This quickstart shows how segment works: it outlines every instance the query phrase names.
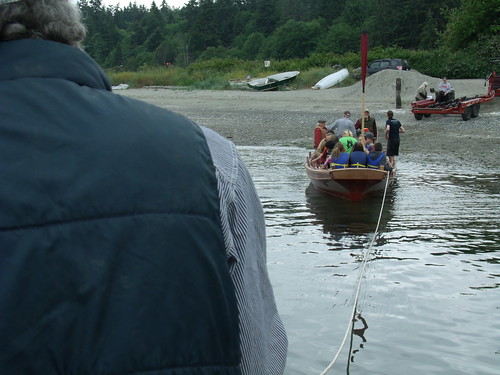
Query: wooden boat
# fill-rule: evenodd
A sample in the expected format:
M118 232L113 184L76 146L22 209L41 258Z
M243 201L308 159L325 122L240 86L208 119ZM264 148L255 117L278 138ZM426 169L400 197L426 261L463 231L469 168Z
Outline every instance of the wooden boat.
M345 68L344 68L325 77L316 83L312 88L313 89L327 89L333 86L342 81L349 76L349 71Z
M395 171L389 172L379 169L357 168L327 169L323 169L311 162L311 155L308 156L305 166L307 174L315 188L328 194L353 201L357 202L382 192L385 190L387 183L388 187L393 185L395 177Z
M357 202L363 199L384 191L388 187L393 185L396 171L395 169L390 172L378 169L360 168L346 168L329 170L320 168L319 166L312 162L312 154L310 153L307 159L305 166L307 174L315 188L331 195ZM363 32L361 36L361 57L362 79L362 113L364 112L365 94L365 85L368 47L368 36L367 32ZM364 137L362 141L364 146Z
M294 80L301 71L289 71L268 76L264 78L260 78L252 80L248 82L248 86L258 91L265 91L274 90L289 83Z

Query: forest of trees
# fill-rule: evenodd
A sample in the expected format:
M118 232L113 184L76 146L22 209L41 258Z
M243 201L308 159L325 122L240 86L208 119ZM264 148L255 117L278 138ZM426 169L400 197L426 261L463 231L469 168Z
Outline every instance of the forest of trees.
M136 71L142 67L162 65L168 62L178 66L185 67L194 62L216 58L235 58L244 60L287 59L301 59L316 54L359 52L359 40L361 31L369 31L370 49L377 47L384 48L397 47L409 50L433 50L444 49L451 52L458 51L470 53L471 57L488 59L500 53L500 9L496 0L314 0L190 0L184 7L177 9L170 8L164 0L158 4L152 1L151 7L138 6L133 2L124 7L103 6L101 0L78 0L89 33L85 43L86 50L102 67Z

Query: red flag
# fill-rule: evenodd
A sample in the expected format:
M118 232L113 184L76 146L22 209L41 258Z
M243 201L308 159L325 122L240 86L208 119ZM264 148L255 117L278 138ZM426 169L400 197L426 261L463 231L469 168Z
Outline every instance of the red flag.
M368 46L368 32L364 31L366 32L362 32L361 37L361 61L362 83L362 88L363 94L365 91L365 82L367 70L367 66Z

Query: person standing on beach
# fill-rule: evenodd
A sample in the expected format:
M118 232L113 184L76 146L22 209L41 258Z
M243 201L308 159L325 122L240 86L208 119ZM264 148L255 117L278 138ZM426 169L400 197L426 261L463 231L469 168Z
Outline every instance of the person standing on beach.
M214 375L267 374L282 375L286 363L287 337L277 310L267 270L264 214L254 184L233 143L179 114L113 93L103 70L79 47L85 36L80 11L72 0L0 0L0 190L0 374L55 374L141 374L170 375L174 373ZM194 150L186 159L185 149Z
M393 111L389 110L387 113L387 117L385 133L385 137L387 141L387 155L389 163L392 167L395 167L395 159L394 157L399 155L400 137L400 133L404 133L405 131L399 120L393 118Z
M348 130L351 131L351 135L356 134L356 132L354 124L352 120L350 119L351 113L351 112L347 110L343 112L343 117L335 121L330 125L327 126L327 130L332 131L339 137L339 140L341 138L344 130Z

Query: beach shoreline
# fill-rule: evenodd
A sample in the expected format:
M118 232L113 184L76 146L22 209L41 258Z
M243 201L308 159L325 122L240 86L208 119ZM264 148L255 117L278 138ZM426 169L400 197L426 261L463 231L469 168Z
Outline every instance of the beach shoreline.
M244 90L131 89L116 91L117 94L145 101L184 115L199 124L213 129L233 141L236 145L255 146L271 145L284 146L312 147L312 133L317 121L324 118L329 123L342 116L343 110L351 110L353 122L362 115L362 89L359 81L353 86L323 90L304 89L262 92ZM437 162L443 159L449 159L446 163L477 163L483 167L498 168L497 154L500 150L500 97L482 105L479 117L464 122L459 115L434 115L419 121L414 118L410 105L418 87L424 81L428 82L430 87L437 87L439 79L423 75L415 71L399 71L387 70L368 77L365 86L365 107L377 121L379 136L383 136L387 110L392 110L396 119L400 120L407 132L401 136L401 153L420 153ZM457 97L481 95L486 93L485 81L481 79L451 80ZM401 109L396 109L396 78L401 78Z

